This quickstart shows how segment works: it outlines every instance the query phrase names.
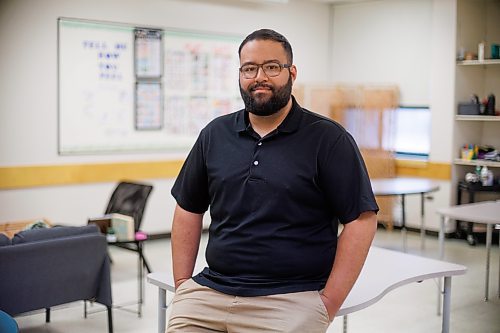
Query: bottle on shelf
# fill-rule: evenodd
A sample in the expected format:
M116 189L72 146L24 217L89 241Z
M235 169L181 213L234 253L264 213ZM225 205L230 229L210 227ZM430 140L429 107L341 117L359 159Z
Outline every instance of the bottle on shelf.
M481 170L481 174L480 177L482 186L492 186L494 182L494 178L493 173L490 169L489 171L487 166L483 166Z
M480 165L476 165L475 172L475 173L478 177L479 180L481 178L479 178L481 175L481 167Z
M493 116L495 115L495 96L494 94L490 94L487 99L486 106L485 114Z
M483 41L478 44L478 61L484 61L484 57L485 41L484 43Z

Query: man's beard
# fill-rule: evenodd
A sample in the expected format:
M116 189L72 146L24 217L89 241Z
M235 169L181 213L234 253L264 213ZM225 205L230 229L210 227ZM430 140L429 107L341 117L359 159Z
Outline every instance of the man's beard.
M265 84L256 84L249 87L248 91L243 90L240 82L240 93L244 102L246 111L254 114L260 116L266 116L273 115L286 106L290 98L292 89L292 80L290 75L288 82L283 86L277 89L271 85ZM265 87L271 90L272 94L268 100L261 102L256 100L252 95L252 91L259 87Z

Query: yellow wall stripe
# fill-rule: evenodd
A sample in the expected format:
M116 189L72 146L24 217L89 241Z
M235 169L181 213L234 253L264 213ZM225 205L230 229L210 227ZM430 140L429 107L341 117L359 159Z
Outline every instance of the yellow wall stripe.
M451 180L451 165L447 163L438 163L421 161L401 160L396 160L396 174L399 176L407 176L422 177L434 179L445 180Z
M174 161L134 162L120 163L94 164L35 166L0 167L0 189L27 188L31 187L89 183L118 181L124 179L134 180L161 178L173 178L177 176L183 163L182 159Z
M127 179L131 180L175 178L178 174L182 165L183 160L171 160L169 161L137 162L98 164L58 165L38 166L0 167L0 189L28 188L32 187L105 182L112 182ZM451 164L414 161L396 160L396 175L401 176L411 176L447 180L451 180Z

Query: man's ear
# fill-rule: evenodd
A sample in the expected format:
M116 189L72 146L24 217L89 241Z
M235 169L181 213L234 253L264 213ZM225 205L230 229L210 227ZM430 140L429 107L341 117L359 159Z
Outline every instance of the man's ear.
M290 68L290 74L292 78L292 82L294 82L296 80L297 76L297 69L295 65L292 65Z

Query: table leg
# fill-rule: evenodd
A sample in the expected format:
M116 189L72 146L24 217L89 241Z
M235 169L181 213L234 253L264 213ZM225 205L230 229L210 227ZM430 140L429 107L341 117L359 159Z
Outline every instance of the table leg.
M159 287L159 291L158 295L159 299L158 304L158 333L165 333L166 327L166 307L167 309L166 302L166 290Z
M468 222L467 225L467 240L468 244L472 246L476 245L477 242L473 232L473 225L475 225L471 222ZM469 203L474 203L475 201L475 192L471 190L468 190L469 199Z
M421 221L420 226L421 246L421 250L422 252L425 248L425 230L424 226L425 222L425 204L424 206L425 198L425 193L421 193Z
M492 238L492 229L493 225L491 224L487 224L486 245L487 250L486 265L486 269L485 290L485 301L488 301L489 288L490 258L490 254Z
M444 259L444 237L446 221L450 218L443 216L441 216L440 223L440 227L439 234L438 239L439 237L439 259L442 260Z
M402 227L403 245L403 251L406 252L407 252L407 239L406 220L405 201L405 195L403 194L401 195L402 203Z
M343 326L342 333L347 333L347 323L348 319L347 315L344 315L343 318Z
M442 216L441 217L440 221L439 240L439 259L443 261L444 255L444 237L445 223L448 219L448 217ZM438 289L437 310L437 316L441 315L441 308L442 286L442 279L438 277Z
M444 278L444 285L443 306L442 328L442 333L449 333L450 314L451 306L451 276L447 276L445 277Z

